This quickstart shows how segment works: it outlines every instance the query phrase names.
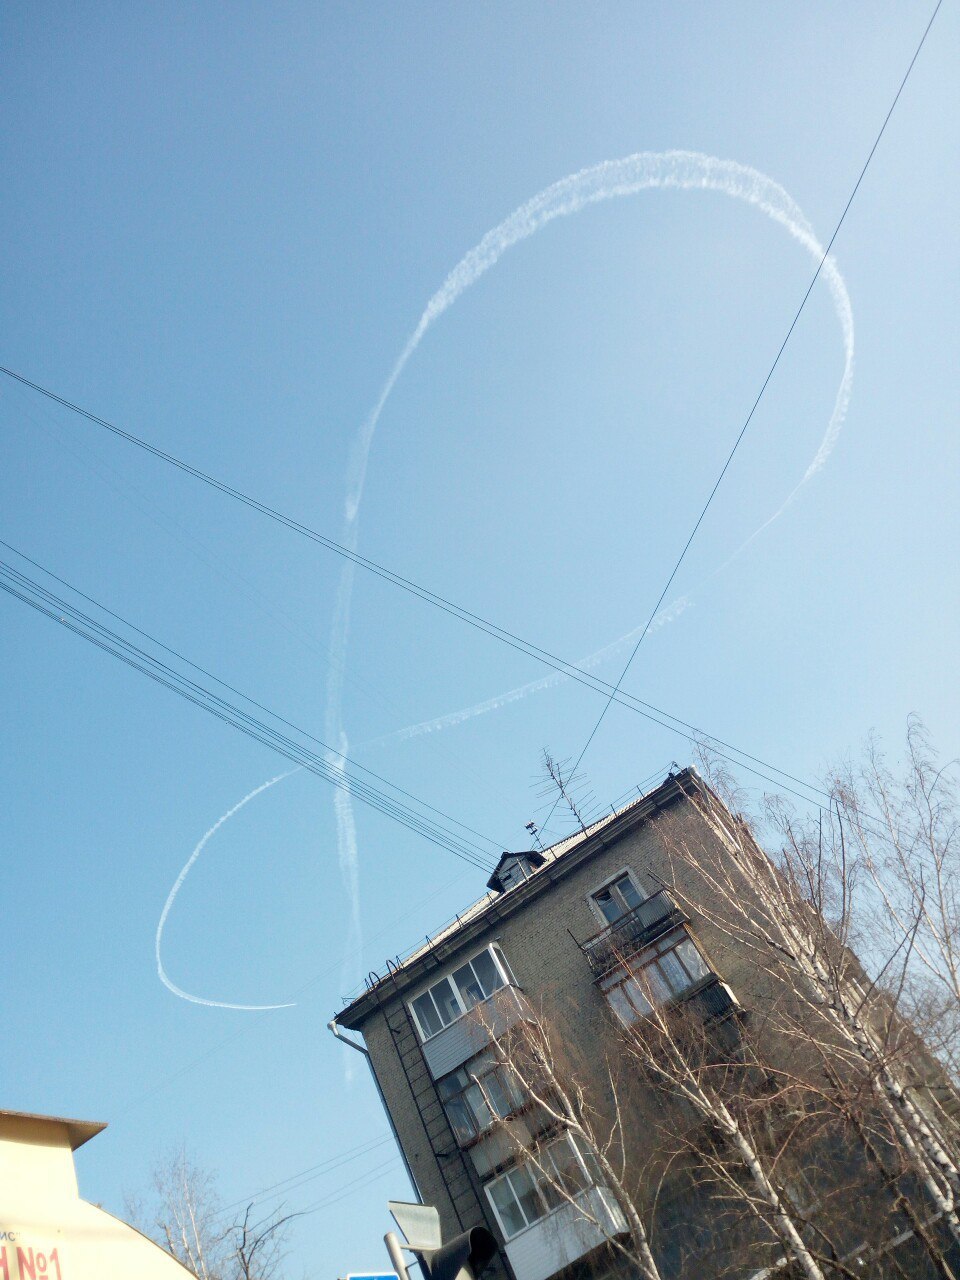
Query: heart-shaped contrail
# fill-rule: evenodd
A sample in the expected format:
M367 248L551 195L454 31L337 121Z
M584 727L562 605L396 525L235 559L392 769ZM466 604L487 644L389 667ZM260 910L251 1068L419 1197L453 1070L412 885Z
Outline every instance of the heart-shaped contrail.
M379 420L396 383L432 324L511 249L557 218L573 215L593 205L655 189L714 191L753 206L784 228L819 265L825 251L799 206L782 186L753 167L696 152L675 150L663 152L641 152L581 170L542 190L488 232L457 264L431 298L391 370L377 400L358 432L349 467L342 543L355 552L358 542L358 520L370 450ZM716 572L726 567L754 538L782 514L801 488L823 466L836 443L846 414L853 379L854 331L852 311L846 285L833 257L826 257L819 272L829 290L840 323L845 356L844 369L829 422L814 457L788 497ZM331 628L331 663L327 680L326 735L344 755L326 757L331 768L344 772L350 744L342 722L342 678L349 636L354 567L350 561L342 569ZM350 794L339 787L334 794L339 865L349 904L347 954L355 955L362 945L360 914L358 847L354 814ZM448 715L407 727L391 736L406 738L454 725L565 681L568 677L555 673ZM160 938L171 904L200 851L218 828L253 798L289 774L284 774L259 786L219 819L198 844L166 901L157 932L157 960L159 977L176 994L195 1003L244 1010L287 1007L237 1005L200 999L171 984L160 962ZM582 660L580 666L593 666L638 636L634 630ZM650 628L670 622L690 603L687 595L659 612Z
M429 301L395 363L371 411L358 432L349 469L342 542L356 551L359 512L371 446L380 417L401 374L435 321L512 248L558 218L573 215L593 205L654 189L715 191L755 207L784 228L820 266L825 250L799 206L782 186L753 167L696 152L675 150L663 152L641 152L586 168L545 188L492 229L459 261ZM784 511L800 488L824 465L838 438L848 406L853 375L854 333L852 311L846 285L832 256L822 262L820 274L829 289L841 327L845 357L843 374L826 431L815 454L796 487L761 528L765 528ZM342 676L348 642L354 567L349 561L342 570L331 629L332 662L327 681L326 734L345 756L327 758L331 767L344 769L350 744L342 722ZM352 953L361 947L357 842L352 804L348 793L338 790L336 798L339 861L350 907L348 949ZM553 684L550 676L453 714L451 724ZM669 615L677 606L672 604L662 614ZM412 725L414 732L427 729ZM425 722L435 729L443 725Z
M176 995L192 1003L210 1007L244 1011L262 1011L292 1007L291 1003L257 1005L233 1003L204 998L185 991L172 982L165 971L161 956L161 946L163 931L172 906L187 876L207 844L216 832L243 807L265 791L299 771L294 769L269 779L252 790L223 815L210 827L197 844L179 874L165 901L158 923L155 938L155 952L158 976L167 988Z

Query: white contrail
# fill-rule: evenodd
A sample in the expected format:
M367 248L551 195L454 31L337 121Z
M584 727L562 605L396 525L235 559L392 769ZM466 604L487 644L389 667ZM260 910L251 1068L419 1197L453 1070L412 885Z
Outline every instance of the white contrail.
M349 469L342 544L354 551L357 547L357 523L375 429L396 383L431 325L512 248L557 218L565 218L598 203L656 188L718 192L754 206L783 227L820 265L824 250L803 212L786 190L757 169L693 151L644 151L590 167L547 187L493 228L460 260L425 307L357 437ZM836 443L846 415L854 367L854 322L844 279L831 256L819 267L836 309L844 338L845 366L831 417L813 460L783 503L724 563L720 571L789 506L799 489L821 469ZM328 741L337 743L343 755L326 755L329 765L343 774L350 744L343 726L343 670L346 658L353 587L353 563L346 563L340 576L332 628L332 658L328 677L325 724ZM350 792L337 789L334 801L340 871L349 902L349 943L359 951L362 944L356 825ZM156 933L157 972L171 992L201 1005L244 1010L283 1009L284 1005L234 1005L190 995L169 981L160 959L160 937L173 902L194 862L214 832L254 797L290 775L283 773L251 791L206 833L183 868L165 904ZM408 727L391 736L404 739L448 727L561 683L568 677L555 673L459 711ZM594 666L637 637L640 627L585 658L578 666ZM690 601L683 598L658 615L659 625L671 621Z
M457 711L411 725L363 744L370 746L392 741L405 741L421 735L437 732L519 701L530 695L559 685L571 678L563 672L554 671L551 675L527 683ZM641 626L575 663L582 670L591 669L635 643L645 629ZM690 607L691 603L687 597L681 597L658 613L645 631L652 632L671 622Z
M724 570L757 536L786 510L802 486L822 468L835 445L847 411L853 378L854 330L851 304L845 283L832 257L825 258L823 247L801 209L783 187L759 171L736 162L689 151L642 152L587 168L546 188L492 229L460 261L431 298L395 363L375 405L360 430L353 450L345 509L345 541L355 549L358 516L369 455L377 424L394 386L432 323L511 248L557 218L574 214L591 205L657 188L715 191L754 206L784 228L812 256L831 295L841 328L844 350L844 370L825 434L804 474L783 503L715 572ZM556 673L461 710L387 735L403 739L449 727L564 681L567 677ZM347 564L343 571L331 646L339 668L345 660L353 566ZM328 721L342 734L339 677L335 672L328 684ZM591 665L637 636L636 630L587 659ZM351 861L351 881L355 883L356 865Z
M161 955L161 944L163 931L172 906L188 874L212 836L245 805L263 792L300 770L294 769L274 777L255 788L219 818L198 843L181 871L168 895L159 919L155 939L155 952L158 975L166 987L176 995L190 1002L209 1007L243 1011L263 1011L293 1007L292 1003L257 1005L231 1003L203 998L187 992L175 985L169 978L163 966Z
M431 325L512 246L531 236L556 218L572 215L591 205L656 188L715 191L751 204L784 227L819 263L825 252L801 209L782 186L754 168L696 152L676 150L664 152L642 152L586 168L547 187L491 230L463 257L429 301L385 383L376 404L360 430L353 453L346 505L346 524L352 525L358 513L369 454L378 421L394 386ZM844 333L846 368L828 428L803 481L820 469L836 442L849 399L853 354L853 319L846 287L833 259L828 257L820 271L832 294Z
M431 325L511 248L557 218L572 215L592 205L655 188L712 191L749 203L785 228L819 265L824 250L800 208L784 188L759 171L735 162L688 151L640 152L585 169L546 188L491 230L463 257L429 301L387 379L354 444L349 472L342 543L352 550L357 550L359 513L369 455L378 422L395 385ZM823 467L838 438L848 406L853 372L854 332L851 306L845 283L832 257L826 258L820 272L830 292L841 325L845 355L844 371L827 429L810 464L783 504L714 573L723 570L757 535L784 512L804 484ZM325 724L328 741L337 743L344 756L327 755L328 764L343 773L350 744L342 723L342 678L348 641L354 565L347 562L341 573L331 633L332 662L328 674ZM350 907L347 954L362 947L357 838L351 796L338 788L335 799L339 864ZM207 832L184 867L165 904L157 930L156 951L159 977L176 995L199 1004L245 1010L283 1008L287 1005L250 1006L205 1000L182 991L168 979L160 960L160 940L169 910L189 870L213 833L255 796L286 777L289 773L273 778L247 795ZM388 737L408 738L441 729L495 709L568 679L556 672L458 712L407 727ZM577 665L592 667L638 638L640 627L594 653ZM658 615L650 629L673 620L691 602L685 596Z

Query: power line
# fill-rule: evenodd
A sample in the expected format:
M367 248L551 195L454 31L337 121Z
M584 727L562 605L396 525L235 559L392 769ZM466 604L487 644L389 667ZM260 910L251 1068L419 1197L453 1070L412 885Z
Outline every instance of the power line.
M3 539L0 539L0 546L5 547L25 561L129 629L192 668L196 671L293 730L322 747L325 751L345 761L349 758L320 739L241 691L126 619L71 584ZM352 760L354 767L387 786L499 850L502 844L465 825L366 767Z
M938 1L824 253L765 380L657 602L614 686L502 627L335 541L263 502L9 368L0 366L0 372L131 444L407 592L532 657L578 683L605 695L607 701L574 767L578 766L614 700L693 742L705 741L723 758L776 785L781 785L743 761L748 761L827 799L828 792L730 743L621 690L624 679L676 575L751 422L808 299L887 126L943 1ZM734 760L724 752L729 750L742 759ZM810 798L785 787L807 802Z
M337 1192L307 1206L298 1212L298 1216L306 1216L345 1199L351 1192L379 1180L386 1171L400 1164L400 1157L397 1156L373 1168L349 1183L344 1184Z
M259 1189L222 1206L218 1216L225 1217L230 1215L231 1210L256 1204L266 1198L275 1199L330 1173L394 1141L391 1134L339 1152L325 1160L297 1172L268 1186ZM268 1195L281 1188L277 1197Z
M368 782L348 772L348 763L342 754L279 715L268 711L272 718L319 745L328 754L343 763L332 762L289 735L207 688L106 626L7 563L0 560L0 588L87 641L306 769L433 843L485 872L491 870L492 860L479 846ZM463 824L368 769L350 762L349 767L360 771L455 826L466 830ZM173 655L177 653L108 610L103 611ZM183 658L195 670L208 676L255 707L267 709ZM488 837L480 836L492 846L503 847ZM90 597L76 591L84 599L102 607ZM54 579L74 590L62 579Z
M77 439L67 440L59 424L55 424L50 406L39 404L45 411L45 421L35 415L30 406L24 406L24 411L33 424L53 430L61 447L94 472L103 483L137 508L141 514L177 542L209 569L221 575L291 636L310 650L321 655L342 679L366 696L377 700L394 714L399 714L399 707L380 687L352 673L346 659L336 657L328 645L319 640L301 621L264 593L233 566L229 565L147 494L87 445L83 446ZM481 781L474 764L469 764L438 735L431 735L430 745L432 749L444 755L461 771L469 772L475 780ZM498 801L502 808L503 795L496 795ZM487 781L486 785L491 795L495 794Z
M8 368L0 367L0 372L73 412L319 545L428 604L518 651L588 689L615 701L647 719L697 745L705 741L722 757L774 785L784 785L767 776L772 773L825 798L829 795L824 790L757 756L614 685L551 652L343 545L160 448ZM809 802L809 797L790 792ZM759 766L768 773L760 772L751 765ZM737 759L726 754L732 751Z
M673 582L754 417L756 411L772 378L822 270L894 111L943 1L938 1L908 66L833 232L766 376L713 486L651 612L650 616L581 751L571 772L575 774L617 694L643 641ZM547 823L559 800L558 796L548 817Z

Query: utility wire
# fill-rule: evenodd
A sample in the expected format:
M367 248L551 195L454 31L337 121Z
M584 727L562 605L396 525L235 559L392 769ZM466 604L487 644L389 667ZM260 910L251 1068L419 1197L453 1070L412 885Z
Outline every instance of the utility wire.
M449 844L449 832L439 839L435 824L421 828L402 815L406 806L384 805L369 795L383 794L361 782L349 780L341 767L333 767L290 738L194 682L185 681L192 689L189 693L175 683L185 679L169 667L52 594L0 560L0 587L130 665L298 764L353 795L487 873L493 869L493 860L472 841L461 841L456 849ZM250 704L346 763L348 758L312 734L226 682L91 597L1 538L0 544L118 622ZM683 733L670 724L640 712L663 727L680 734L696 745L709 744L715 755L808 803L818 804L808 796L714 746L719 740ZM482 834L364 766L350 760L353 767L493 847L502 850L504 844ZM43 607L2 581L5 574L26 590L44 593L47 607ZM115 650L114 643L129 649L150 665L162 668L171 679L166 678L138 661ZM102 633L101 641L88 634L82 627L89 626ZM556 805L541 826L545 832ZM77 627L67 621L67 614L75 619ZM208 703L209 698L220 705L218 709Z
M201 674L303 736L319 745L326 751L346 762L348 757L328 745L323 741L221 679L211 672L195 663L180 652L138 627L54 573L5 540L0 539L0 546L4 547L107 615ZM451 816L421 800L377 773L351 760L354 767L434 813L498 849L502 849L502 844L459 822Z
M299 741L184 675L8 564L0 560L0 588L121 661L337 787L344 790L419 835L483 871L491 870L492 859L473 843L363 779L349 773L343 755L284 718L270 713L279 723L288 725L303 737L318 743L328 754L339 758L340 764L327 760ZM456 820L361 766L352 766L458 827ZM238 694L251 705L262 706L243 694ZM121 619L132 630L146 635ZM482 837L496 847L498 842Z
M704 740L722 747L827 799L829 793L664 711L623 692L621 686L735 456L800 317L866 173L941 6L941 0L936 5L827 246L768 373L714 485L616 684L612 686L532 643L358 553L127 430L99 416L9 368L0 366L1 373L252 509L457 618L535 658L575 681L606 695L605 705L579 756L575 772L614 700L695 742ZM767 781L771 780L757 770L749 769ZM730 761L746 768L742 761Z
M378 701L394 715L401 714L397 704L378 686L357 676L343 657L336 657L330 648L274 599L262 593L258 587L190 532L156 501L87 445L83 447L77 438L66 439L61 425L55 422L51 406L42 404L45 420L26 407L24 411L35 426L48 429L54 434L61 447L94 473L107 486L132 505L148 520L177 542L210 571L221 575L293 638L310 650L321 655L329 666L349 684L365 696ZM475 764L470 764L438 735L431 735L430 744L432 749L444 755L460 771L470 773L475 780L482 783L503 809L503 795L496 792L478 775ZM23 390L23 399L29 395L29 390Z
M767 777L772 773L827 799L826 791L751 753L622 689L520 636L341 544L126 430L108 421L11 369L0 366L0 372L73 412L319 545L430 605L530 657L569 679L624 706L649 720L697 745L707 741L717 754L774 785L783 785ZM766 773L759 772L744 761L761 767ZM733 752L738 759L732 758L724 752Z
M400 1164L400 1157L396 1156L373 1168L352 1181L345 1184L337 1193L333 1193L307 1206L298 1212L298 1216L305 1216L345 1199L351 1192L379 1180L387 1169L391 1169Z
M358 1159L393 1142L393 1136L389 1134L383 1137L365 1142L336 1153L325 1160L297 1172L268 1186L260 1188L221 1207L217 1216L221 1218L230 1216L234 1210L259 1203L265 1199L277 1199ZM269 1194L277 1191L276 1195Z
M713 486L651 612L650 616L581 751L570 773L575 774L617 695L637 653L673 582L729 469L799 320L882 138L943 1L938 0L879 130L833 232L766 376ZM547 820L547 824L559 801L558 796Z

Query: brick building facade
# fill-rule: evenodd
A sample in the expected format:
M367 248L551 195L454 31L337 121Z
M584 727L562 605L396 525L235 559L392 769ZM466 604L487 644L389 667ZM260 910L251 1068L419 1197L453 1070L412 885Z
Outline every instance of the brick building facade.
M605 1242L624 1231L624 1217L584 1143L554 1130L530 1111L508 1074L494 1065L488 1047L526 1020L549 1024L607 1133L613 1125L610 1066L617 1061L617 1029L643 1018L649 1000L676 1007L721 1038L791 996L722 926L716 902L698 912L708 891L696 867L728 857L715 822L704 821L704 804L732 827L738 823L693 770L678 771L630 806L545 851L503 855L487 894L427 944L377 978L330 1025L339 1033L360 1032L376 1083L421 1201L438 1207L446 1238L475 1225L486 1226L501 1243L501 1256L490 1273L516 1280L628 1275ZM697 1270L697 1256L714 1259L741 1226L720 1225L716 1198L702 1197L683 1161L665 1161L657 1177L655 1250L663 1277L720 1274ZM639 1200L648 1197L655 1164L651 1133L663 1131L663 1103L640 1088L630 1095L623 1137L625 1164ZM524 1164L523 1148L534 1146L570 1194L559 1197ZM697 854L678 865L665 844L667 830ZM838 1177L855 1184L862 1173L833 1152ZM894 1274L934 1276L922 1260ZM769 1044L772 1060L786 1047ZM687 1123L679 1107L675 1123Z

